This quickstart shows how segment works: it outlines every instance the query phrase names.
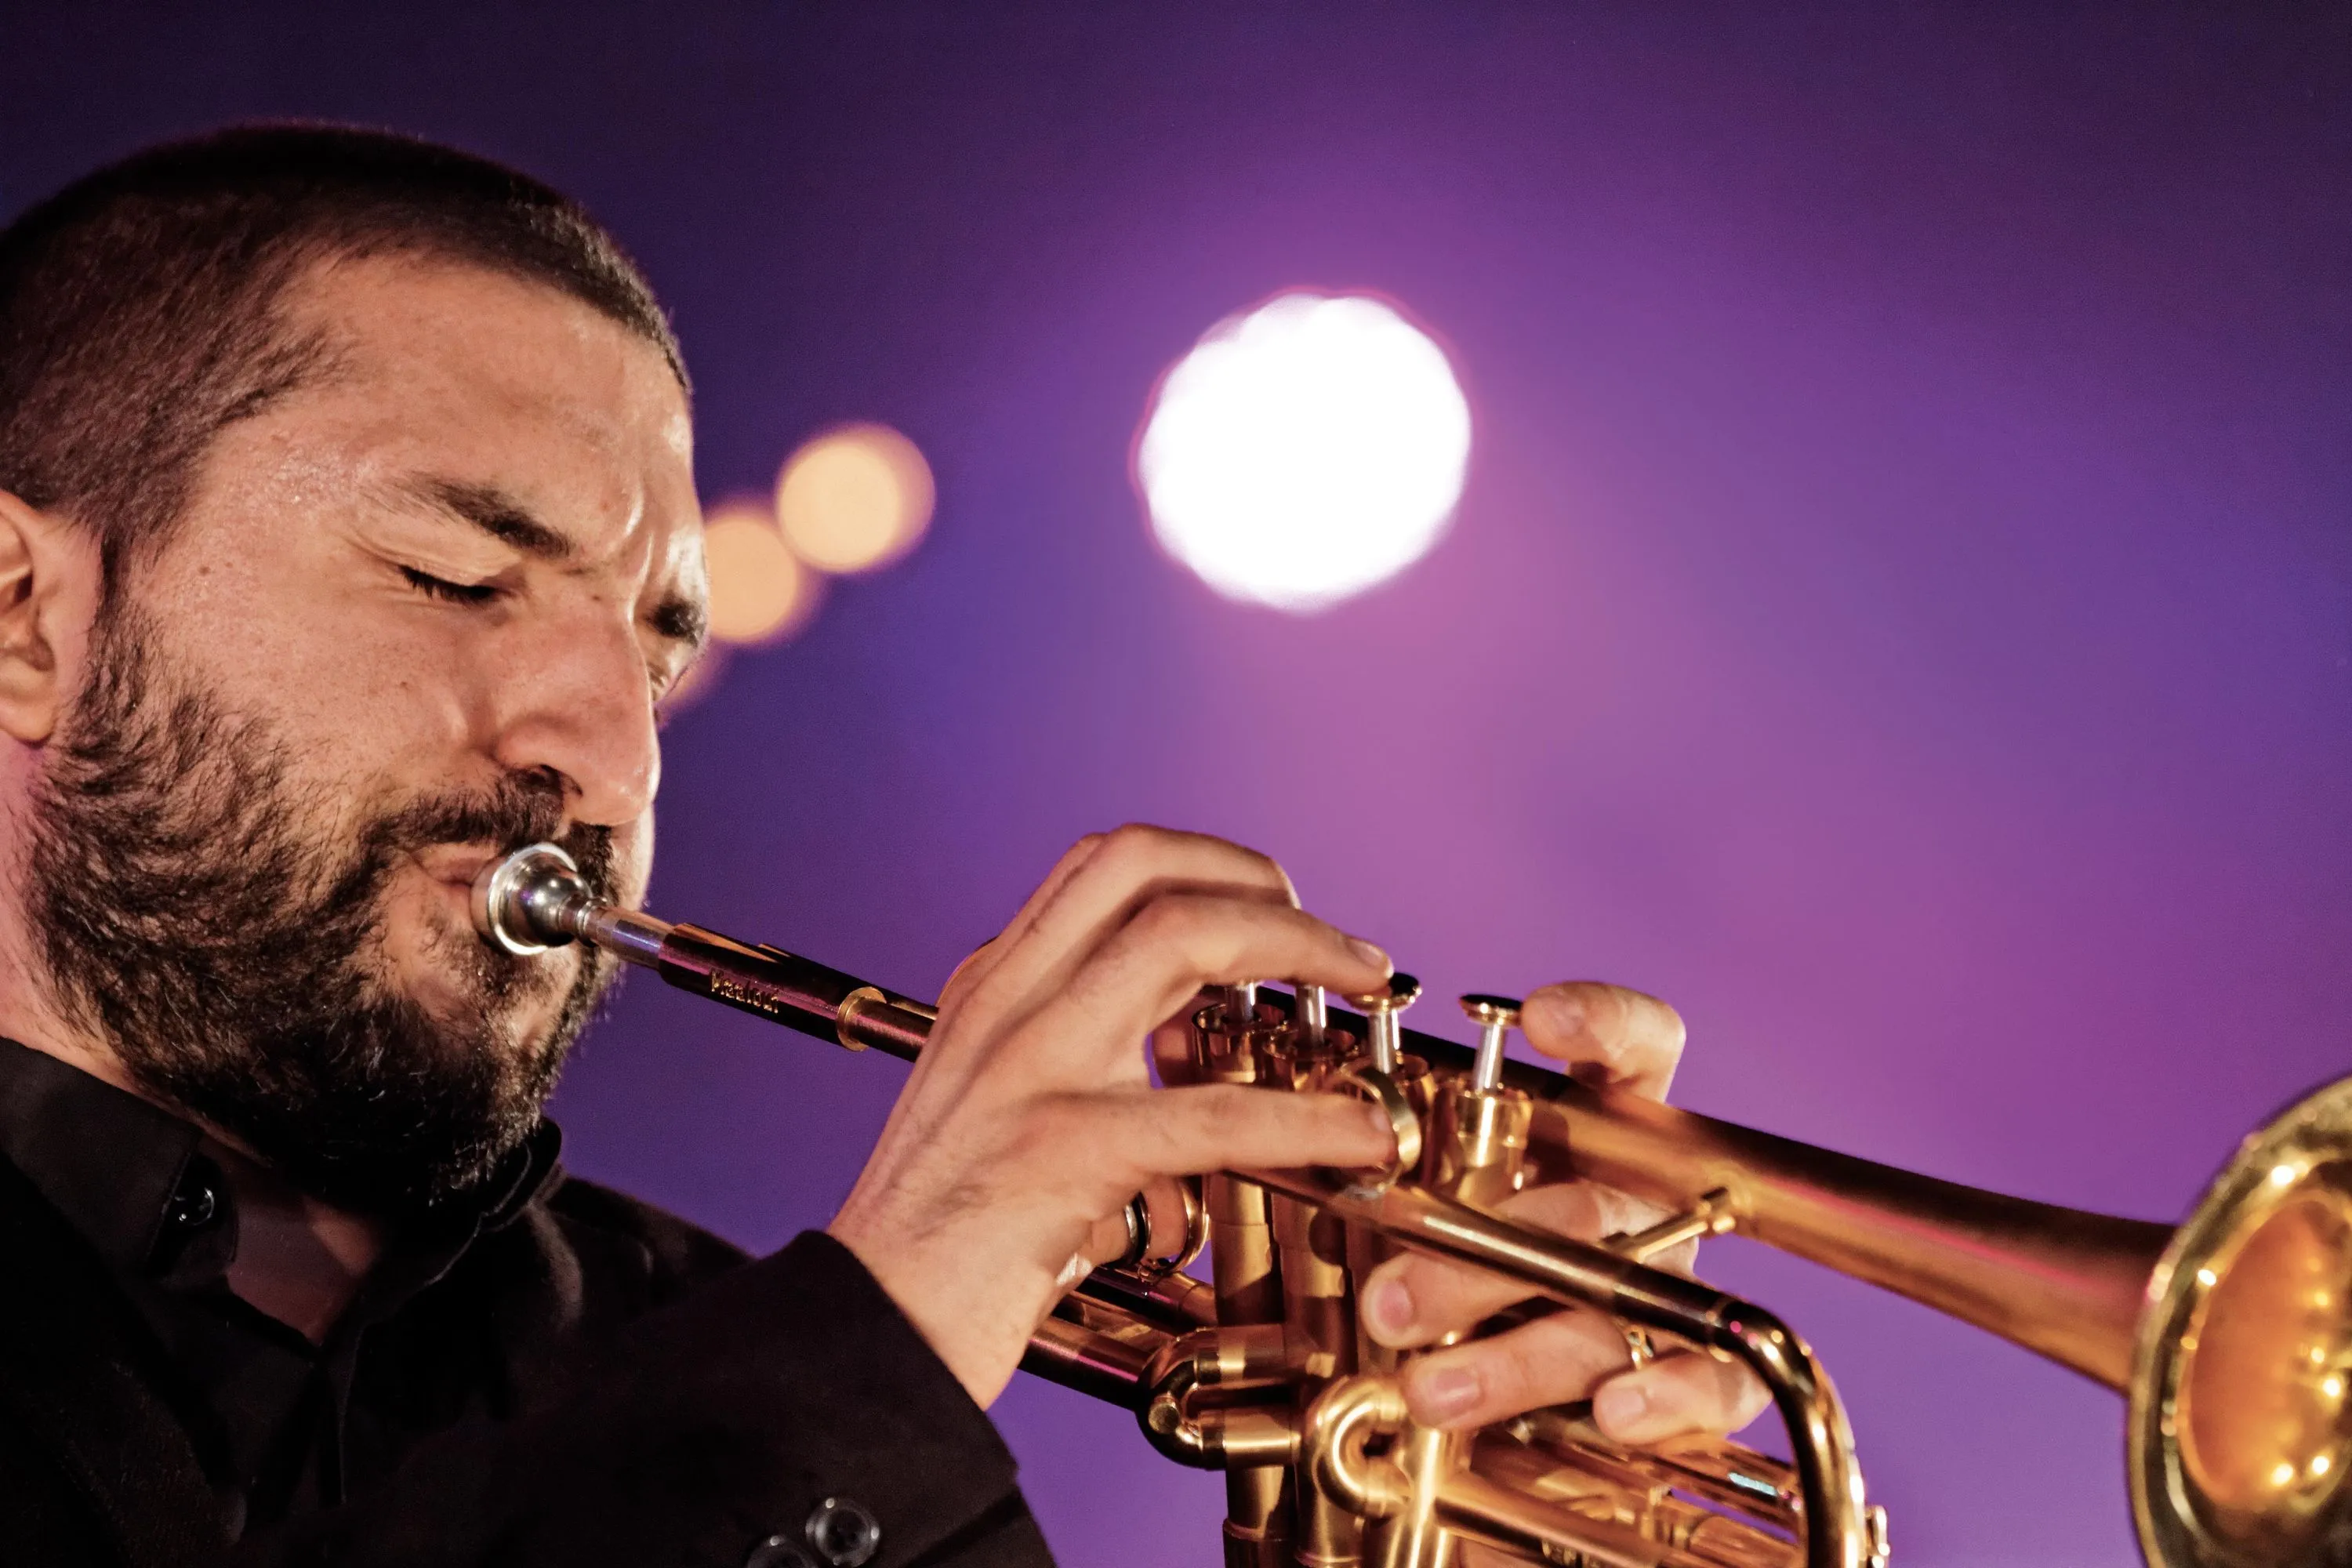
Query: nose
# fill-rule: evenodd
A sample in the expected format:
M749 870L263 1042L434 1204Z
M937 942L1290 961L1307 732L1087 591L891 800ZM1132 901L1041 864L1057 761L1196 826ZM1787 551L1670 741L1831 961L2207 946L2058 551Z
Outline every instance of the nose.
M512 773L549 769L564 780L568 812L577 823L616 827L638 820L649 807L658 784L660 762L657 732L644 651L631 628L602 616L583 616L561 627L541 627L526 646L507 645L511 665L500 682L508 695L493 749L495 759Z

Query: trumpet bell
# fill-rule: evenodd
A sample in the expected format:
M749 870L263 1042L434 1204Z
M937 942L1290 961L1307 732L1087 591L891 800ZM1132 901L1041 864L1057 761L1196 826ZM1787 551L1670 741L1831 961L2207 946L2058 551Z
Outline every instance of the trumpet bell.
M2273 1568L2285 1563L2352 1568L2352 1078L2312 1092L2247 1139L2172 1240L2152 1275L2136 1345L2128 1432L2131 1493L2141 1547L2148 1561L2170 1568Z

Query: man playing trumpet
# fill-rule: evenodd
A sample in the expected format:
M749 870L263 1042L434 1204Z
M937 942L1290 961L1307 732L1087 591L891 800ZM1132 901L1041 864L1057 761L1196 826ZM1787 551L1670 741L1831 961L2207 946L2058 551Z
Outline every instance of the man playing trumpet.
M155 150L86 178L0 231L0 1205L14 1262L0 1345L0 1559L31 1563L1015 1563L1046 1559L985 1411L1074 1273L1122 1250L1128 1195L1222 1167L1377 1164L1388 1126L1349 1098L1150 1086L1139 1042L1209 984L1289 974L1349 994L1386 979L1385 953L1301 910L1274 863L1223 841L1136 826L1082 840L947 988L940 1022L862 1176L828 1228L756 1261L666 1214L562 1173L541 1105L612 970L585 946L518 961L474 934L467 889L485 864L524 842L561 843L602 894L635 905L650 871L658 702L699 649L704 595L688 396L678 349L643 278L576 205L519 174L450 151L359 131L263 127ZM1636 1369L1607 1319L1570 1310L1412 1360L1403 1375L1416 1420L1461 1427L1588 1396L1602 1430L1633 1442L1744 1424L1761 1394L1722 1363L1670 1353ZM1631 991L1573 984L1529 998L1528 1037L1584 1075L1663 1095L1683 1040L1673 1011ZM1365 1325L1383 1344L1428 1346L1511 1303L1507 1286L1424 1259L1396 1259L1364 1283ZM1520 1193L1507 1212L1581 1236L1634 1227L1624 1199L1571 1184Z

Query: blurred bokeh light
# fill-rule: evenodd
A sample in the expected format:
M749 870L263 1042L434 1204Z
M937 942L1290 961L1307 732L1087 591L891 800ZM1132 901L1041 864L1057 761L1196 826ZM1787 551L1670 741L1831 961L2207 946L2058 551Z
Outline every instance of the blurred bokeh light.
M884 425L860 424L833 429L805 443L782 466L776 488L776 518L783 539L805 563L829 573L846 574L873 570L899 559L917 542L930 518L934 498L932 476L919 450L906 437Z
M1292 292L1213 328L1160 384L1136 455L1137 478L1161 544L1223 596L1303 613L1322 608L1389 579L1424 554L1442 532L1462 494L1470 439L1469 406L1442 350L1390 306L1372 298Z
M775 639L796 626L813 602L817 580L789 549L762 505L755 501L734 501L713 510L705 526L704 547L709 580L710 631L715 638L726 643L754 644Z

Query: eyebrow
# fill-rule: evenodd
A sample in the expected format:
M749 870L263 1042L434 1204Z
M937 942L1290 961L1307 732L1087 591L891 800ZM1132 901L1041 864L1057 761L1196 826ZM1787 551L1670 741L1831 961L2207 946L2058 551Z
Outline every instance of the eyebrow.
M412 488L435 507L471 524L525 554L557 564L572 561L578 553L572 539L534 517L526 507L496 487L435 479L420 481ZM697 599L675 594L652 608L646 622L663 638L687 643L698 651L709 642L708 607Z
M577 554L572 540L532 516L527 508L497 488L436 479L423 481L415 488L432 504L530 556L554 563L568 562Z

